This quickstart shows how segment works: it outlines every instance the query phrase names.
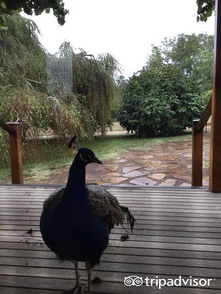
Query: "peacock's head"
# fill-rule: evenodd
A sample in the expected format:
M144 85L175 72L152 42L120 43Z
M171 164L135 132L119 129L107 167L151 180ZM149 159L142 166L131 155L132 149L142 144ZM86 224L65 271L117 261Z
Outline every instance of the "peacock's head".
M86 164L85 165L92 163L102 164L102 162L97 158L92 150L87 148L80 148L77 153L75 157L75 160L82 164Z
M92 163L102 164L102 162L97 158L92 150L88 148L77 148L77 146L75 142L76 140L76 136L75 136L69 141L68 145L68 148L72 148L76 154L74 161L74 162L82 165L86 165Z

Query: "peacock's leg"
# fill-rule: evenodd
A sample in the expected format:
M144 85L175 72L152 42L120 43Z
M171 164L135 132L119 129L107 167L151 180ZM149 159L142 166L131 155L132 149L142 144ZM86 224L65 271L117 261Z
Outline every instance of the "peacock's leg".
M75 286L78 290L80 283L80 276L78 268L78 262L77 261L73 262L75 263L75 268L76 280L76 284Z
M82 288L80 281L80 276L78 268L78 262L76 261L74 261L75 267L76 282L75 286L71 289L67 291L64 291L63 294L69 294L77 292L75 293L77 294L84 294L83 290L83 286Z
M90 262L85 262L86 269L88 278L88 294L90 294L91 280L91 266Z
M75 261L75 266L76 282L76 287L75 285L76 289L76 294L84 294L83 288L80 281L80 276L78 268L78 263L79 262Z

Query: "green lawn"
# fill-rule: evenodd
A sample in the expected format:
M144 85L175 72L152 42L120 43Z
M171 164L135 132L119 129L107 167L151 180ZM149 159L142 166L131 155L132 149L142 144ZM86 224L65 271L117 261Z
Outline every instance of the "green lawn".
M101 160L114 158L115 157L119 154L127 152L128 150L139 149L141 150L149 148L154 144L158 144L166 142L175 141L191 140L191 135L187 134L187 135L171 137L159 138L146 138L146 139L134 137L135 136L125 137L108 137L103 139L99 139L92 142L88 143L86 147L91 148Z
M31 146L25 145L24 160L24 173L26 182L31 182L31 180L38 180L38 181L47 177L56 170L58 170L63 167L70 164L73 159L73 152L67 148L67 144L63 142L63 143L56 140L45 140L43 141L39 141L35 144ZM111 136L104 138L98 138L92 142L79 144L79 147L87 147L93 150L98 158L102 160L114 158L118 155L134 149L148 149L154 144L158 144L166 142L176 141L191 140L191 134L173 137L144 139L133 136L129 136L115 137ZM6 178L10 177L10 169L5 168L0 170L0 182L6 182Z

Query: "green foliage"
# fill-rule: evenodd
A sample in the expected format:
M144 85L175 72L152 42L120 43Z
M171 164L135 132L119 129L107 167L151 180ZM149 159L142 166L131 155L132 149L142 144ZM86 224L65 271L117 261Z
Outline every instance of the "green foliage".
M63 0L31 0L33 1L27 0L0 0L0 15L5 14L11 14L11 15L17 12L23 11L27 14L32 16L33 12L37 15L39 15L44 11L48 13L52 9L54 14L57 18L59 24L63 25L65 22L65 15L69 12L64 8L64 4Z
M20 121L23 125L24 131L27 130L29 138L34 138L40 134L42 134L49 129L53 130L53 134L57 135L65 139L66 138L73 134L77 134L81 138L91 137L93 134L95 129L92 115L89 111L85 110L73 94L71 103L67 104L53 97L47 96L46 94L38 92L33 89L25 89L17 87L12 87L3 90L0 95L1 102L0 103L0 111L5 121Z
M154 46L152 50L152 54L148 62L149 66L157 68L160 68L162 64L174 64L179 67L185 76L193 78L198 84L201 88L203 92L205 92L212 88L212 74L213 52L214 41L212 36L206 34L192 35L181 34L176 37L172 39L164 39L160 47Z
M111 111L114 106L114 100L116 92L116 86L114 78L114 75L117 69L117 62L110 54L99 56L97 60L92 56L88 56L83 50L80 54L73 56L75 65L73 68L73 88L74 93L81 94L80 99L82 99L82 96L86 98L86 102L95 119L97 123L97 127L101 129L103 136L105 133L106 126L110 125L112 120Z
M33 11L36 15L40 15L43 11L50 12L50 9L52 9L54 14L57 18L59 24L63 25L65 22L65 16L68 12L64 7L64 0L31 0L33 1L27 0L0 0L0 15L5 14L12 14L18 11L22 10L27 14L32 15ZM196 0L198 8L197 11L197 21L207 21L208 17L211 16L215 8L215 0Z
M21 18L18 14L13 16L5 16L5 20L7 24L7 30L0 30L0 86L20 85L24 86L28 86L28 79L35 80L41 83L45 80L45 75L46 73L44 68L45 58L45 53L40 44L37 37L36 32L37 28L34 22Z
M203 98L203 100L204 102L206 106L207 104L212 97L212 89L204 93Z
M135 131L141 136L166 136L179 134L188 127L191 127L193 119L199 117L207 99L205 95L211 91L213 37L205 34L195 35L186 35L182 34L173 39L165 39L159 47L154 46L146 67L136 75L130 78L128 82L123 84L122 91L122 100L118 115L119 123L129 131Z
M49 57L50 68L49 73L51 77L51 83L53 87L53 93L59 100L66 101L67 104L73 100L70 95L70 91L78 100L84 109L90 112L96 124L95 129L100 128L103 135L105 134L106 127L110 125L112 121L111 112L115 103L116 89L117 89L114 77L118 69L117 62L110 54L100 55L96 60L93 55L88 55L83 49L79 53L75 53L69 43L64 43L60 48L60 53ZM71 65L71 70L68 69L67 61L68 59ZM70 83L70 77L71 76L72 80Z
M0 30L0 117L5 121L20 121L23 125L25 138L29 139L33 139L46 133L58 136L64 140L75 134L81 139L87 139L92 137L97 127L100 127L104 134L106 125L111 124L111 118L110 114L114 103L115 87L114 74L117 64L115 60L109 55L100 56L97 60L82 51L78 54L74 53L70 45L65 43L61 47L59 54L53 56L45 53L39 43L36 33L36 27L34 23L24 19L18 15L4 17L6 18L8 30ZM8 162L7 151L6 145L8 146L7 138L0 130L0 149L3 153L2 162ZM70 76L71 80L71 88L66 85L67 67L67 60L70 64L69 65L72 71ZM51 72L46 69L46 60L50 60L51 64ZM52 92L48 93L50 83L53 85ZM63 81L60 77L64 76Z
M197 13L197 21L207 21L208 17L210 17L212 14L215 8L215 0L196 0L198 8Z
M123 101L118 114L118 118L121 125L129 131L133 131L137 132L139 136L144 137L168 136L181 134L186 127L190 127L194 118L199 116L202 106L200 92L194 80L183 75L179 68L175 65L165 65L159 70L152 68L143 69L137 76L135 75L131 78L129 80L123 92Z

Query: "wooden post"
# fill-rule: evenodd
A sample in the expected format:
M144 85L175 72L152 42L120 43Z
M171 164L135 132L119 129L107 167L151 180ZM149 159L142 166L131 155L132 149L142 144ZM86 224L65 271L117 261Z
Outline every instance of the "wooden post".
M196 127L199 121L200 120L194 120L193 123L193 129L192 148L192 186L202 186L202 182L203 154L203 130L197 130L197 128Z
M15 134L9 134L10 151L11 165L11 170L12 184L23 184L23 177L22 158L22 128L20 124L18 123L8 123L8 126L15 131Z
M214 54L214 58L213 81L213 86L212 109L211 132L211 137L210 160L210 166L209 187L210 191L215 192L221 192L221 0L216 0L216 24L215 33Z

